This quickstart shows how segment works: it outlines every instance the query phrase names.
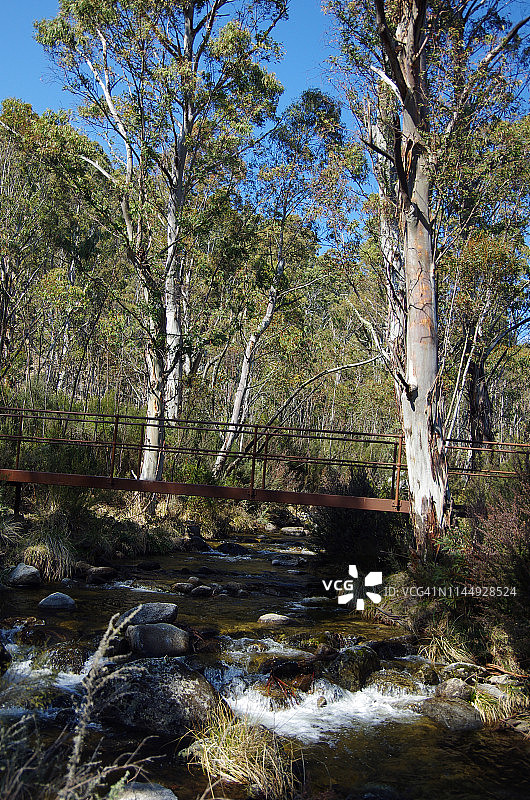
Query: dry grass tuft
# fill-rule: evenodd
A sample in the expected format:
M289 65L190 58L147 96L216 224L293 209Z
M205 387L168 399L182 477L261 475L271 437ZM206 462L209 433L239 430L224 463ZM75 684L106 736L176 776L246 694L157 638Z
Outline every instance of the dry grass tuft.
M431 661L474 663L475 659L458 627L451 620L447 614L430 622L422 633L422 638L428 641L419 648L419 655Z
M492 724L504 719L510 718L526 709L530 708L530 701L527 695L517 686L508 686L504 685L500 687L503 697L498 698L489 693L482 690L477 685L473 699L473 704L479 712L485 724Z
M193 763L199 764L207 775L211 788L218 781L240 784L253 795L258 795L269 800L293 797L298 783L295 773L295 764L299 756L291 742L285 744L279 737L263 727L252 724L245 718L235 718L229 708L221 704L214 713L210 715L204 729L195 733L197 741L193 748Z

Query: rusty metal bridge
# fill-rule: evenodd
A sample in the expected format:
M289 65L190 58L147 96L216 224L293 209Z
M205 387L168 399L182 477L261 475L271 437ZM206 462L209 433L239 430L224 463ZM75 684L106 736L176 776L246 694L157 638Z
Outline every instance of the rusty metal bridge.
M18 495L23 484L49 485L262 502L405 513L410 509L403 478L406 468L402 435L394 433L366 433L333 429L277 427L246 423L237 427L237 437L224 465L221 484L212 479L212 469L224 438L231 427L229 423L187 419L163 421L164 434L162 480L140 480L142 460L149 448L145 443L147 426L161 425L160 421L142 416L0 407L0 480L16 486ZM530 454L530 444L502 442L488 443L476 448L468 440L447 441L450 474L473 477L507 477L515 475L514 458ZM333 475L346 475L360 466L373 476L377 475L387 497L350 496L333 491Z

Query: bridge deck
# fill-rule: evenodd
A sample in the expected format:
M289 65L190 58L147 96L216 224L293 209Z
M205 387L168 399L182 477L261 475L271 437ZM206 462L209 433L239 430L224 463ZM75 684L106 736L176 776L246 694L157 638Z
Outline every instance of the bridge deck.
M162 420L129 415L5 408L0 407L0 480L18 485L36 484L276 503L409 513L409 501L402 497L405 467L402 435L394 433L379 434L329 429L302 428L243 424L237 427L237 436L229 453L222 474L223 486L212 482L212 469L224 438L233 430L228 423L193 420ZM485 443L480 448L464 440L450 440L446 444L450 462L450 473L468 476L512 476L516 474L514 458L530 455L530 445L521 443ZM377 498L338 493L335 487L344 486L359 467L378 480L379 485L388 485L388 498ZM155 449L145 441L154 428L159 428L163 442L162 450L158 450L161 481L138 479L145 454Z

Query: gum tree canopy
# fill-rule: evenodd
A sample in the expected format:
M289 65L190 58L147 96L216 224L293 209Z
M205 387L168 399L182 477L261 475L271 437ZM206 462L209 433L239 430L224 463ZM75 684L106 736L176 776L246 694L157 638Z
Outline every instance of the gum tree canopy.
M517 97L524 82L525 55L521 38L530 17L512 22L505 17L508 6L494 0L442 0L356 1L333 0L325 5L337 22L342 53L335 63L347 100L360 125L361 137L372 161L379 190L380 245L384 262L389 310L386 330L382 336L368 324L386 363L393 375L405 441L410 495L418 555L425 557L433 540L447 527L450 502L444 435L444 415L439 363L436 272L437 268L435 180L438 167L457 149L464 133L516 112Z
M282 87L264 65L278 56L278 49L270 34L277 22L286 17L286 1L274 0L61 0L58 17L37 23L37 37L64 74L68 88L81 99L81 114L106 142L106 150L113 162L110 169L92 159L92 166L107 178L110 192L118 198L121 209L120 235L144 293L143 314L148 385L148 416L158 421L146 426L142 479L160 479L163 463L164 415L175 416L180 412L183 381L193 368L193 331L189 329L190 303L201 260L197 254L211 251L214 244L209 238L212 222L244 176L243 154L253 146L256 130L273 114Z

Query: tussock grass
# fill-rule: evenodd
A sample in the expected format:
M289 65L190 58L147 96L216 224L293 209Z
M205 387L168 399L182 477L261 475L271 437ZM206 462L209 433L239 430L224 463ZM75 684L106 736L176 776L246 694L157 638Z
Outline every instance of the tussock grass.
M479 712L485 724L492 724L501 720L509 718L529 708L530 708L530 700L526 694L517 686L503 685L499 687L504 696L501 698L497 698L477 687L476 687L472 702Z
M194 732L197 740L193 748L194 753L192 762L200 765L207 776L211 787L220 780L224 782L239 784L251 792L269 800L277 800L294 796L298 783L295 773L295 764L299 755L291 743L285 743L276 735L261 726L253 725L245 718L235 718L229 708L221 704L214 713L209 715L203 730Z
M426 627L422 633L422 638L428 640L419 647L419 655L431 661L475 663L475 658L467 645L463 634L455 623L451 621L447 614L437 619L433 619Z

